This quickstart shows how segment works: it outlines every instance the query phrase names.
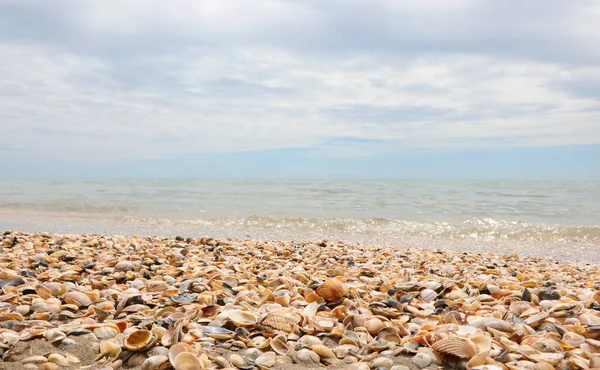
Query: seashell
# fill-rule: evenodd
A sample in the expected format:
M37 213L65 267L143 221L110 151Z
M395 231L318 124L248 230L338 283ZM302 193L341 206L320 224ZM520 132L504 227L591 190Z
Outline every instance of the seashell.
M463 359L469 360L473 357L478 353L478 349L471 341L464 339L456 337L452 337L437 341L432 344L431 348L437 353L443 355L448 355Z
M369 333L373 334L377 333L385 327L385 325L380 319L376 318L372 318L367 321L364 326L368 331Z
M276 353L270 351L263 354L256 358L255 363L260 369L268 369L272 367L275 363L276 355Z
M116 359L121 353L121 346L117 343L113 341L108 341L102 340L99 345L100 353L96 359L96 361L105 357L111 358L112 359Z
M550 364L546 362L539 362L534 365L534 370L553 370L556 368Z
M260 325L269 329L279 330L285 332L290 333L294 331L294 323L290 319L290 318L280 311L275 311L268 314L263 318L259 322Z
M49 360L44 356L31 356L33 357L29 357L22 360L21 361L22 364L41 364L46 362Z
M412 358L411 362L417 366L417 367L421 369L426 367L430 365L432 361L431 357L427 354L422 353L418 353Z
M56 363L51 362L47 362L39 365L38 369L41 370L56 370L60 368Z
M68 367L70 366L68 361L66 357L60 354L56 353L53 353L48 356L48 361L49 361L63 367Z
M476 316L472 316L467 318L469 325L477 328L482 330L486 330L489 328L495 329L502 332L511 333L515 331L512 324L508 322L498 319L494 318L486 317L485 318Z
M115 337L118 333L119 335L119 331L117 327L113 325L103 325L105 326L101 326L94 329L93 330L94 335L99 339L109 339Z
M338 357L335 354L331 349L324 345L320 344L316 344L312 346L311 345L311 350L318 355L319 355L320 358L324 360L329 359L334 359Z
M555 366L561 361L565 358L564 354L560 353L542 353L538 354L532 354L527 356L532 360L536 362L545 362Z
M175 360L180 353L187 352L194 352L191 346L186 343L177 343L179 344L175 344L168 349L168 357L171 364L174 364Z
M256 316L249 312L240 310L231 310L227 312L228 318L237 326L250 326L256 324L258 320Z
M69 304L73 304L77 306L78 307L87 307L93 304L92 300L85 294L81 292L77 291L70 291L63 296L64 301Z
M172 296L171 297L172 301L181 304L189 304L195 302L198 296L197 294L193 293L180 293Z
M535 327L541 323L543 321L549 316L549 312L542 312L542 313L532 316L525 320L525 324L530 326Z
M299 344L304 347L310 347L313 345L318 344L322 344L322 341L318 337L310 335L303 335L298 341Z
M161 355L154 355L149 357L143 362L141 366L141 370L161 370L169 368L171 365L167 356Z
M67 335L58 329L50 329L44 332L44 338L46 338L46 340L52 344L56 344L62 342L67 336Z
M194 354L190 352L180 352L177 356L172 363L175 370L203 370L205 367L203 362Z
M163 346L156 346L149 350L148 352L148 356L168 356L169 350L169 349Z
M233 331L217 326L204 326L203 325L202 330L206 336L216 339L228 339L233 337L235 333Z
M319 355L308 349L304 348L292 354L292 358L295 363L309 367L320 364L320 359Z
M430 289L425 289L421 291L419 295L421 299L425 302L430 302L436 298L437 297L437 293L434 290Z
M316 288L315 293L321 297L326 301L334 301L346 296L347 290L343 283L337 279L330 279Z
M123 346L128 350L134 352L143 350L148 348L154 345L158 341L158 336L152 332L148 330L143 329L139 329L132 332L124 338L123 342Z
M291 347L287 345L287 338L283 335L279 335L270 340L270 345L274 352L275 352L280 355L286 356L290 354L291 351Z

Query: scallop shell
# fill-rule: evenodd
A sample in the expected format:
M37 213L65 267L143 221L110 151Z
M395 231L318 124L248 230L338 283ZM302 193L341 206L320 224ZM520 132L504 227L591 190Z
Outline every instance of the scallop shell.
M321 297L327 301L334 301L339 299L347 295L347 290L343 283L337 279L330 279L316 288L315 292Z
M475 356L478 353L477 348L471 341L457 337L453 337L440 340L435 342L431 347L436 353L443 355L448 355L468 360Z

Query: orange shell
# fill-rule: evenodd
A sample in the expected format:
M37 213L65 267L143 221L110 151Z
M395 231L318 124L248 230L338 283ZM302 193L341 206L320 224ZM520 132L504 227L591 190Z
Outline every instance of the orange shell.
M347 290L345 286L339 280L335 279L330 279L324 283L319 286L315 291L318 295L322 297L327 301L333 301L343 297L347 294Z

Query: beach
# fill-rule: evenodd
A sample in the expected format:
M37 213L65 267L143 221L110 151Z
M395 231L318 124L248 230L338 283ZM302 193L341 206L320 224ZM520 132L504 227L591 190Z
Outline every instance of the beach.
M384 368L417 368L517 369L583 369L600 367L600 269L593 263L572 262L516 255L344 243L333 240L288 241L178 236L168 237L6 232L2 235L0 317L3 369L104 368L189 368L292 369L324 367L357 369Z

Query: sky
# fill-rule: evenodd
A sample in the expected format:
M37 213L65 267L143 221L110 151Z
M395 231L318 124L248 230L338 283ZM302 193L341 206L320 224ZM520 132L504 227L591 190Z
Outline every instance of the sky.
M407 1L297 0L170 0L87 0L0 0L0 177L271 177L480 178L600 180L600 1L531 0L526 2L471 0Z

